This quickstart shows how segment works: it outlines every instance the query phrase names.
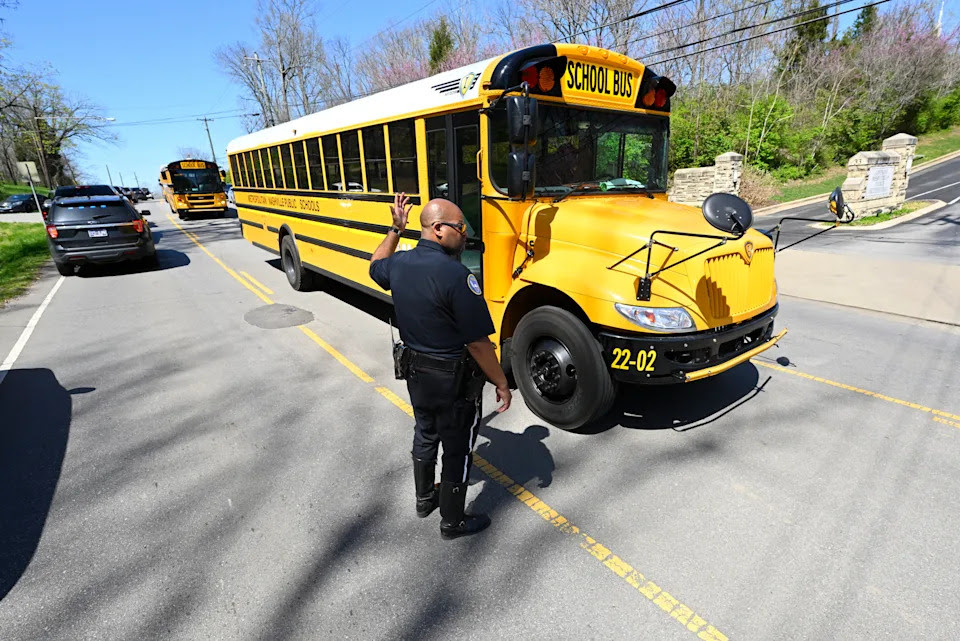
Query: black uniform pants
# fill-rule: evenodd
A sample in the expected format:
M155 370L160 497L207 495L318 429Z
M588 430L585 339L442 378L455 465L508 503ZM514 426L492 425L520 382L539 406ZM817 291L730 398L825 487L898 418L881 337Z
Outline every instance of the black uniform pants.
M425 460L436 460L440 445L444 446L440 480L460 483L467 482L472 461L472 453L479 426L479 401L472 402L465 399L462 392L456 388L455 374L424 367L413 367L408 375L407 384L416 422L412 452L414 457Z

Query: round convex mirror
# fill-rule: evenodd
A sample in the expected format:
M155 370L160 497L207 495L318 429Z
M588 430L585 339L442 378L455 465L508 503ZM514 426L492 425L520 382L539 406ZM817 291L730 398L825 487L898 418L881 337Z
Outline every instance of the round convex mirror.
M726 233L737 235L741 235L752 226L753 216L751 207L742 199L735 195L726 193L714 193L703 202L702 209L705 219L715 228Z

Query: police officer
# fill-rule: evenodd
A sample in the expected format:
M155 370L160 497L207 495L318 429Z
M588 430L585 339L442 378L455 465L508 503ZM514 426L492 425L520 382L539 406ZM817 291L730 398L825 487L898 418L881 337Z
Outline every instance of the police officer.
M484 382L481 376L471 395L467 390L472 373L485 375L495 386L500 413L509 408L512 396L489 335L495 330L477 278L458 260L466 243L467 226L462 211L452 202L436 198L425 205L421 213L421 239L414 250L395 253L411 209L407 195L399 193L392 207L393 226L371 257L370 276L380 287L391 291L401 338L409 352L407 383L416 421L412 452L418 517L426 517L439 505L441 516L441 537L451 539L481 531L491 523L486 515L467 515L464 510L467 485L480 418L480 391ZM442 443L443 453L439 493L434 483L437 453Z

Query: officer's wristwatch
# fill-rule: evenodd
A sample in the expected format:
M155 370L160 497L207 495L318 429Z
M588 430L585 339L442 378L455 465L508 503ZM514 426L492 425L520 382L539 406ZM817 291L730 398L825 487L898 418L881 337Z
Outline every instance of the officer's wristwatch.
M398 236L402 235L402 230L398 227L394 225L394 226L391 227L389 231L396 233Z

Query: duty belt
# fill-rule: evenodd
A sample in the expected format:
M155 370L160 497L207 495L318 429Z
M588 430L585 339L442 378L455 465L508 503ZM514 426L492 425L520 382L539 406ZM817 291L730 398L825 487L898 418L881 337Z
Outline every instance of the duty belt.
M460 360L455 358L444 358L417 352L411 350L410 369L428 369L445 372L453 373L457 372Z

